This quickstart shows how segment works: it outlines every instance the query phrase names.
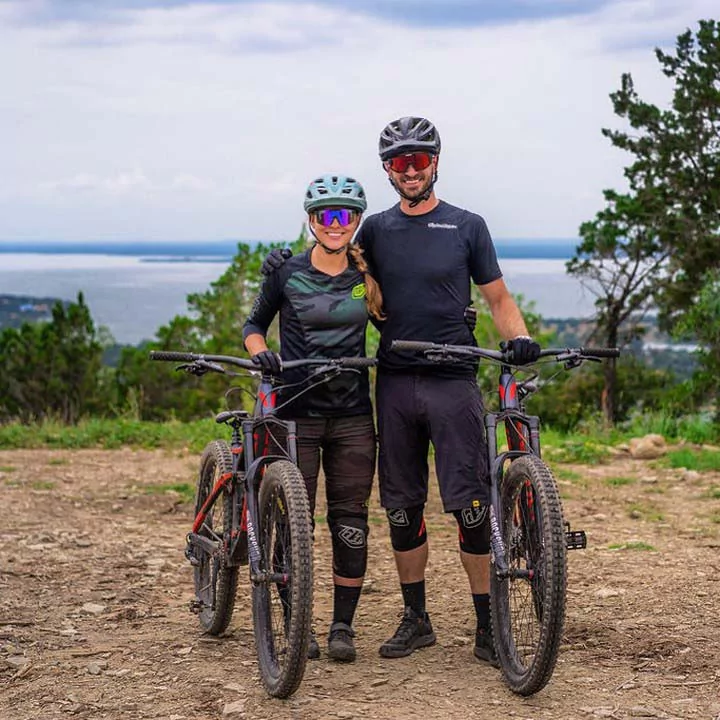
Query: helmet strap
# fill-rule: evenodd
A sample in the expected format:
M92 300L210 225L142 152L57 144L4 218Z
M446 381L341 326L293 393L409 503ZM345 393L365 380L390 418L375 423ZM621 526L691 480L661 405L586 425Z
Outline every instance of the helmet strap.
M433 177L425 191L419 196L412 197L406 194L394 181L391 175L388 172L388 180L398 194L405 199L409 201L409 207L412 208L429 199L433 191L434 185L437 181L438 175L436 166L433 172Z
M315 240L316 244L327 254L332 255L337 255L342 253L346 253L348 246L344 246L339 248L334 249L329 247L322 242L315 233L311 225L308 222L308 227Z

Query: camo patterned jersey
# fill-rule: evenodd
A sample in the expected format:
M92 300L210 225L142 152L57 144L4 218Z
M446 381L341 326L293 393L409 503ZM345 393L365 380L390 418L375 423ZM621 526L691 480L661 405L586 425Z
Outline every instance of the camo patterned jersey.
M286 360L314 357L365 357L365 332L368 319L363 276L352 265L338 276L330 276L312 267L309 250L287 260L281 268L266 278L243 329L243 338L255 333L265 335L275 316L279 313L280 319L281 357ZM344 373L299 396L278 413L285 417L334 417L370 414L372 410L369 395L369 383L367 370ZM312 369L300 368L283 371L283 384L301 382ZM279 401L284 402L286 398L281 391ZM296 387L287 394L297 392Z

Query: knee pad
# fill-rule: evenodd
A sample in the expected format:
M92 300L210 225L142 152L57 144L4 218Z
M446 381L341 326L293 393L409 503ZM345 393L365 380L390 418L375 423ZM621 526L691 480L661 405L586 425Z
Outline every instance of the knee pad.
M403 509L390 509L385 511L389 522L391 543L394 550L402 552L412 550L423 545L427 540L427 536L423 513L424 506L420 505L411 508Z
M354 579L364 577L367 565L367 538L370 531L365 517L349 516L335 517L328 515L328 523L332 538L333 554L333 570L335 574L341 577Z
M490 535L489 506L478 505L453 512L458 524L459 544L461 550L469 554L478 555L487 555L490 550Z

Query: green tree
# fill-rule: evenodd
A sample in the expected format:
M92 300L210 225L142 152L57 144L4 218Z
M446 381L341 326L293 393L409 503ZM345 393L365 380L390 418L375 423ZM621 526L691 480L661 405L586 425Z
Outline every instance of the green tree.
M720 269L716 268L705 275L705 282L698 295L696 301L681 320L675 325L676 335L696 338L701 344L698 354L698 367L693 378L694 395L699 402L707 402L708 398L715 398L715 420L720 424L720 404L717 400L720 396Z
M8 328L0 336L0 365L4 368L0 379L0 419L18 419L25 423L51 416L67 423L76 423L83 415L99 411L103 404L99 391L102 350L89 309L81 292L76 303L65 304L58 302L52 307L52 319L45 324L26 323L17 330Z
M643 315L652 305L660 311L661 328L672 330L687 309L693 305L702 286L705 269L720 266L720 23L703 19L696 34L689 30L678 36L674 55L656 48L656 56L666 77L673 82L673 103L665 110L639 99L631 74L622 75L621 89L610 96L616 114L628 122L631 130L602 130L614 146L630 152L635 158L624 172L629 188L625 194L605 190L606 207L594 219L580 227L582 241L567 270L585 281L597 293L597 338L607 345L622 345L637 336ZM611 362L606 365L602 408L607 422L616 421L616 366Z
M636 194L620 194L612 190L605 190L606 207L592 221L583 223L580 228L581 243L576 249L576 255L565 265L569 274L579 277L586 288L596 296L595 328L589 340L605 347L623 347L643 334L642 321L653 305L658 275L667 262L669 251L663 245L654 228L652 206L654 198L640 191ZM617 367L615 359L609 359L603 364L602 411L607 424L612 424L618 419L617 392Z
M675 54L655 50L663 74L674 84L671 107L661 109L640 99L630 74L623 75L621 89L611 96L615 112L630 124L632 132L605 129L604 133L615 146L631 153L636 159L624 170L632 191L637 194L649 218L648 226L668 252L668 260L658 281L657 301L662 327L670 330L693 303L703 284L705 269L720 266L720 24L714 20L701 20L696 34L689 29L677 37Z

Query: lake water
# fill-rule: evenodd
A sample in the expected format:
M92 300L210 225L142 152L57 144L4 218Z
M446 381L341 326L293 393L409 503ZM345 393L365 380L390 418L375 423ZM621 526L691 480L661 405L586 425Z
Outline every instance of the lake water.
M186 295L204 290L226 270L226 262L144 262L140 258L110 255L20 254L0 254L0 294L23 294L75 300L79 291L83 291L96 325L106 325L119 343L134 343L153 337L157 329L176 315L187 313ZM501 259L500 264L510 291L535 302L536 310L545 318L587 317L592 315L594 297L583 288L577 280L565 274L565 261L553 259Z

